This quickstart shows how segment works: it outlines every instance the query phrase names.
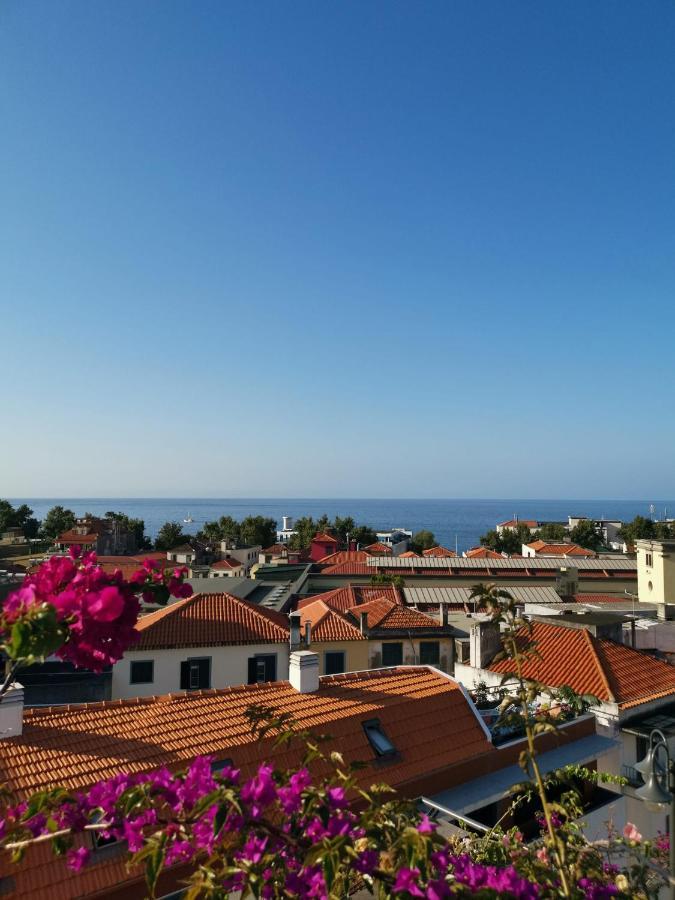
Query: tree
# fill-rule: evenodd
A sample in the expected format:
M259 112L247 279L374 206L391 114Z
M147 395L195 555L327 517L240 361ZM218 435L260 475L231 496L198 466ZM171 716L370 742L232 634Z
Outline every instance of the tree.
M357 526L349 533L350 541L354 541L358 546L367 546L376 542L377 536L373 529L368 526Z
M297 518L292 528L296 533L292 536L289 542L290 549L299 550L308 548L312 539L319 529L316 522L310 516Z
M171 549L187 541L187 537L184 533L180 524L176 522L166 522L159 530L155 543L155 549L166 551Z
M540 529L530 536L528 540L535 540L539 539L548 542L554 543L564 541L568 536L568 532L564 525L560 523L551 522L543 524Z
M42 523L42 533L48 538L54 540L62 533L74 527L76 523L76 518L74 512L59 505L53 507L49 510Z
M601 548L603 544L601 535L596 528L593 521L589 519L583 519L570 531L570 537L572 541L582 547L596 552Z
M510 528L504 529L501 534L495 530L490 530L480 538L480 544L498 552L504 552L511 555L521 553L522 549L522 544L532 541L533 537L528 527L523 523L518 523L515 529Z
M31 538L36 536L40 525L39 521L33 517L33 510L25 504L23 504L16 508L7 500L0 500L0 533L10 528L18 528L22 530L25 538Z
M375 586L378 585L390 585L398 589L402 589L405 585L405 582L403 576L386 574L382 573L383 574L376 574L371 577L371 585Z
M421 530L412 537L412 547L416 552L420 553L424 550L429 549L437 545L437 541L432 531L426 530Z
M273 544L276 538L276 520L272 518L267 518L260 516L248 516L241 522L240 531L240 539L242 543L252 545L259 545L264 548Z
M675 538L675 526L669 524L664 522L655 522L651 519L638 515L629 523L625 523L619 531L619 535L628 545L633 546L638 539L661 540L666 540Z
M107 511L104 518L113 520L119 523L122 528L133 535L134 542L137 550L147 550L152 549L152 543L145 534L145 529L144 520L137 518L131 518L120 512Z

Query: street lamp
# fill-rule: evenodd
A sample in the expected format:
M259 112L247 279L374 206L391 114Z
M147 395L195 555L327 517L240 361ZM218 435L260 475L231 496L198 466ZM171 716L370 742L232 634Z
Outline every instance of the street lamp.
M670 806L669 827L669 842L670 894L671 900L675 900L675 843L673 836L675 821L675 768L671 760L665 735L658 729L653 729L649 735L649 749L644 759L637 763L635 767L646 783L636 791L636 796L645 801L649 809L656 810ZM662 754L660 762L658 753Z

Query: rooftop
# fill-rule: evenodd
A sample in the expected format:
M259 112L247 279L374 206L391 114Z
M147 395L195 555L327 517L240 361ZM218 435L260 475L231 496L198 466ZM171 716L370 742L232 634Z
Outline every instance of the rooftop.
M311 625L311 642L354 640L366 640L358 627L341 612L331 607L321 599L316 599L300 608L302 626L309 621Z
M624 709L634 707L650 701L675 694L675 667L624 645L592 636L585 628L579 629L533 621L530 638L536 643L537 657L526 660L523 665L523 675L551 687L568 685L581 694L590 694L605 702L612 702ZM488 666L492 671L506 673L514 671L513 659L504 658ZM522 631L524 640L528 632Z
M367 626L369 630L376 629L386 629L397 630L441 628L439 621L427 615L409 607L393 602L386 597L382 596L351 608L350 612L353 616L358 617L365 613L367 617Z
M389 557L385 558L372 557L366 560L367 569L378 568L400 568L431 569L435 568L455 570L471 569L510 570L529 570L561 569L561 563L559 559L543 557L525 558L520 557L512 558L491 559L486 566L486 560L457 557L451 560L440 558L427 557L423 559L411 560L402 560L398 557ZM635 559L623 558L615 558L601 559L580 557L574 559L572 566L580 571L636 572L637 566Z
M399 592L393 585L347 585L346 586L312 596L301 598L298 602L298 608L301 609L308 604L320 599L333 608L346 613L350 608L377 598L384 597L394 603L401 603Z
M423 556L428 558L431 557L444 558L455 557L457 556L456 552L439 545L423 550Z
M175 602L157 611L141 617L136 628L141 634L139 641L133 646L133 650L165 649L182 647L219 646L237 644L284 643L289 640L289 625L287 616L274 610L252 604L225 592L217 593L198 593L187 599Z
M594 551L588 550L576 544L564 542L558 543L551 543L541 540L537 540L524 545L536 551L536 554L562 556L575 556L591 558L597 557Z

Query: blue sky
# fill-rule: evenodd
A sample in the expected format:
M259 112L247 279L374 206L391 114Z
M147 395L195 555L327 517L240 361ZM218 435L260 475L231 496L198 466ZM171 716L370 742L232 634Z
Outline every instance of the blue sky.
M195 496L626 497L675 496L674 334L675 328L675 7L665 0L548 3L459 0L426 3L324 2L68 2L4 0L0 7L0 330L4 376L0 449L0 496Z

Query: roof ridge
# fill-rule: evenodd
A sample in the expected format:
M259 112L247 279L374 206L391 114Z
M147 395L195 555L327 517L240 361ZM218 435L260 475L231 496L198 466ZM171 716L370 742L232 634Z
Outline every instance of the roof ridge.
M604 668L603 662L595 645L595 637L586 628L582 628L584 633L602 680L607 690L610 702L617 702L614 694L611 688L610 683Z

